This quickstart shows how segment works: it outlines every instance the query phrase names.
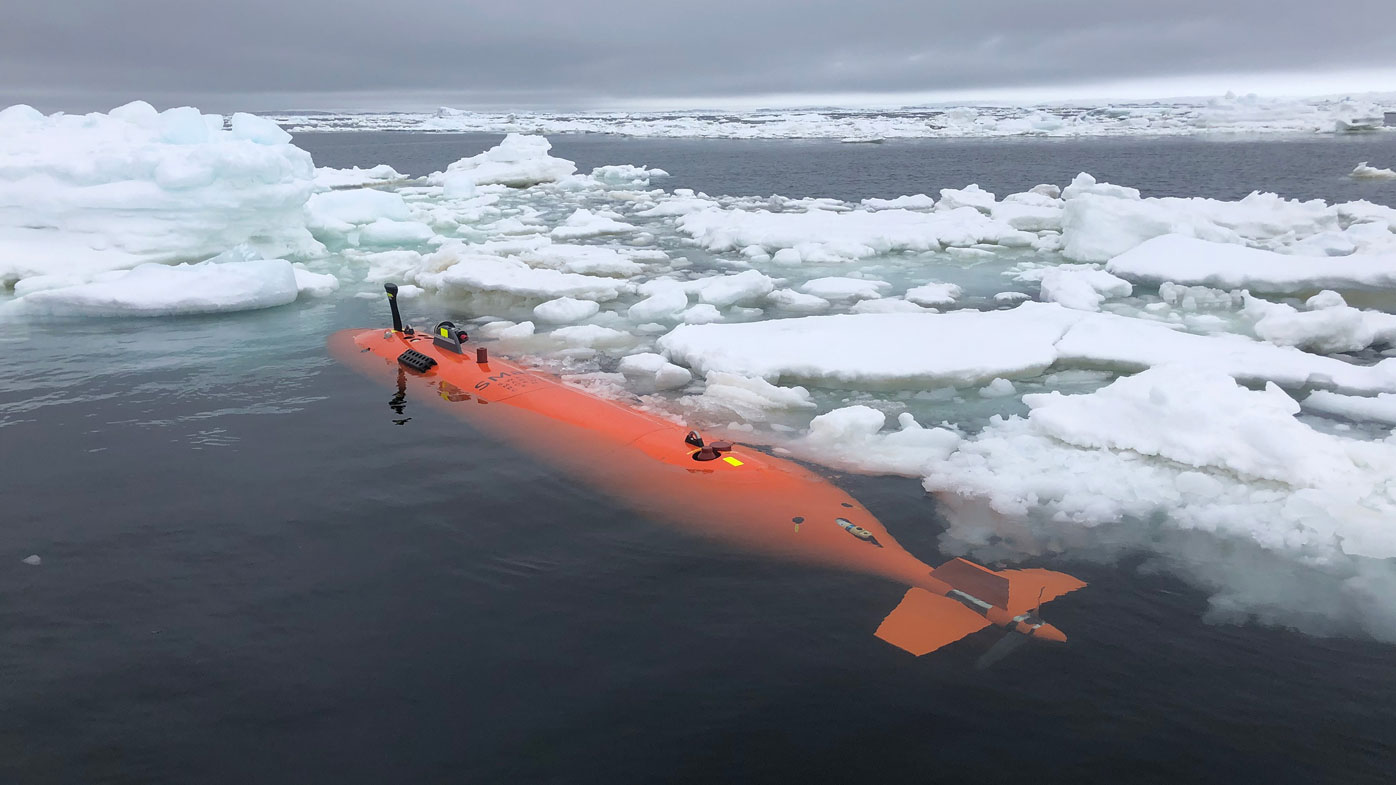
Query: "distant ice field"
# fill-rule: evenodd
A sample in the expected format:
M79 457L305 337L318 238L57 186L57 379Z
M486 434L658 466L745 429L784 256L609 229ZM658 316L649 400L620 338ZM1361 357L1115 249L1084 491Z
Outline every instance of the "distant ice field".
M1288 198L1342 201L1365 199L1384 204L1396 202L1391 182L1348 177L1358 160L1396 161L1396 133L1339 135L1060 139L1028 138L986 139L905 139L878 145L848 145L829 140L751 140L623 138L597 135L561 135L550 137L554 155L575 161L581 172L621 161L661 168L671 175L662 184L667 188L689 188L714 195L824 197L853 201L871 198L888 199L974 183L997 195L1021 191L1039 183L1067 183L1079 172L1088 171L1102 181L1130 184L1147 196L1201 196L1218 199L1239 199L1254 190L1275 192ZM424 176L497 143L501 135L362 131L354 133L296 133L296 145L312 153L317 166L340 168L385 162L404 174Z

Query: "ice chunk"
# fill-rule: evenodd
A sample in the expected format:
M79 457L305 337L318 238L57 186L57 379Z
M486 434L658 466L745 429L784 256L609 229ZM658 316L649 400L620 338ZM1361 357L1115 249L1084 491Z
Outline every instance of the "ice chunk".
M588 275L630 277L640 274L644 270L643 266L615 249L598 246L558 244L540 246L520 253L519 258L532 266L552 268L566 272Z
M315 172L315 184L318 188L327 190L332 189L357 188L396 182L407 179L405 175L399 173L387 164L382 164L365 169L356 166L348 169L338 169L327 167L316 167Z
M509 133L499 145L475 156L463 158L450 165L444 173L437 173L428 178L429 183L444 186L451 182L466 182L477 186L494 184L522 188L560 180L575 173L577 168L573 162L548 155L551 145L544 137Z
M340 280L333 274L318 274L297 266L293 269L298 292L305 295L314 297L327 296L340 288ZM400 300L409 298L414 295L410 293L404 299L400 286L398 296ZM406 285L410 289L420 293L418 287Z
M216 262L171 266L146 263L130 270L106 273L90 283L36 291L6 303L6 310L17 313L65 316L161 316L245 311L283 305L295 301L299 291L297 270L285 260Z
M539 304L533 310L533 315L538 321L563 324L581 321L595 315L600 309L600 304L590 300L580 300L569 297L562 297Z
M424 259L424 267L442 272L423 272L416 275L416 283L428 289L502 293L526 299L546 300L564 297L602 301L613 300L630 287L614 279L533 268L518 260L468 252L469 246L464 244L450 244Z
M613 165L597 167L592 170L591 177L600 184L607 186L634 188L648 186L652 178L668 176L668 172L656 168L652 169L625 164L627 165Z
M690 213L678 218L678 228L709 250L716 252L739 250L755 245L773 253L777 262L786 263L847 261L902 251L933 251L945 246L969 246L985 242L1019 247L1029 245L1035 238L1004 223L996 221L969 207L928 214L901 209L879 210L781 212L709 209Z
M1013 383L1007 379L1003 378L995 378L986 386L978 390L980 397L989 398L1008 397L1016 394L1017 390Z
M765 422L775 412L812 409L816 406L808 390L802 387L779 387L759 378L719 372L710 372L706 375L704 392L699 396L688 396L680 400L687 408L724 415L735 414L744 420L752 422Z
M1390 343L1396 339L1396 316L1378 312L1366 312L1347 306L1336 292L1326 291L1309 300L1313 310L1302 312L1284 303L1272 303L1246 295L1243 314L1254 321L1253 329L1258 337L1281 346L1295 346L1311 351L1326 353L1359 351L1377 343Z
M842 277L824 277L808 281L799 288L803 292L827 300L876 299L881 297L880 290L891 288L891 283L878 280Z
M618 366L618 371L625 376L628 382L640 392L652 392L680 388L686 386L692 379L691 373L686 369L668 362L662 355L651 353L642 353L623 357Z
M721 312L713 305L704 303L696 305L684 311L681 318L686 324L695 325L708 324L722 320Z
M955 284L939 282L930 282L908 290L905 294L905 300L923 306L943 306L953 304L963 293L962 288Z
M1316 411L1339 416L1354 420L1367 420L1396 425L1396 393L1381 393L1373 397L1350 396L1326 391L1315 391L1302 401L1303 409Z
M677 321L684 310L688 308L688 296L679 282L657 281L642 285L641 292L650 295L628 308L628 314L631 320L639 323L661 321Z
M611 234L621 234L636 231L635 226L618 220L611 216L594 213L584 208L578 208L566 220L563 224L553 229L551 235L554 239L569 240Z
M1396 179L1396 170L1388 168L1380 168L1369 166L1367 162L1363 161L1357 165L1351 173L1350 176L1354 178L1365 179Z
M20 561L23 563L30 566L39 566L42 564L42 560L40 556L36 554L25 557Z
M748 270L734 275L712 277L694 282L700 302L719 308L745 304L754 304L773 291L775 287L775 280L755 270Z
M767 295L767 301L779 308L798 313L812 313L828 309L831 305L828 300L814 295L801 293L791 289L777 289Z
M1396 255L1356 255L1342 258L1292 256L1233 244L1210 242L1176 234L1154 238L1110 260L1106 267L1109 272L1136 283L1157 285L1167 282L1189 285L1201 285L1225 289L1242 288L1257 292L1292 294L1324 289L1352 290L1396 288Z
M940 189L941 198L935 205L936 211L945 212L966 207L975 209L987 215L992 214L996 203L995 195L982 189L976 184L971 184L962 189Z
M871 314L814 316L749 323L681 326L659 339L659 348L674 360L701 372L720 371L776 381L787 380L833 387L908 388L983 383L999 376L1030 376L1050 366L1056 359L1055 343L1079 317L1075 313L1052 305L1037 309L1020 308L1001 312L958 311L944 314Z
M597 325L578 325L580 326L565 327L555 330L549 335L571 346L597 348L609 348L622 347L634 343L635 339L630 333Z
M862 404L834 410L814 418L806 435L787 446L797 456L839 469L914 477L923 477L929 465L945 460L959 445L961 438L959 434L944 428L922 428L909 413L900 414L898 431L882 432L887 416L882 412Z
M1230 377L1177 366L1161 366L1116 381L1094 394L1067 396L1057 392L1024 396L1035 430L1075 446L1094 449L1123 449L1197 468L1218 468L1248 479L1280 481L1300 488L1342 481L1344 473L1356 469L1338 441L1318 433L1292 417L1301 406L1272 383L1259 393L1239 386Z
M388 246L403 245L421 245L432 239L436 235L430 226L416 221L401 221L385 219L379 219L361 228L358 238L360 245Z
M1019 378L1036 375L1052 365L1138 370L1161 365L1187 365L1248 382L1274 381L1291 388L1312 385L1356 392L1396 390L1396 357L1373 366L1360 366L1234 335L1211 336L1182 333L1156 321L1069 310L1054 304L1026 303L1007 311L954 311L943 314L855 314L805 317L746 323L681 326L659 339L658 346L669 357L700 372L714 370L822 386L872 389L961 386L987 383L996 377Z
M1088 311L1098 311L1102 302L1109 297L1128 297L1132 292L1132 285L1127 281L1102 270L1073 268L1048 270L1041 278L1041 299L1046 302L1055 302L1069 308Z
M364 188L317 193L310 197L306 206L310 225L313 229L346 232L356 225L370 224L381 219L393 221L406 221L410 219L410 212L402 196L391 192Z

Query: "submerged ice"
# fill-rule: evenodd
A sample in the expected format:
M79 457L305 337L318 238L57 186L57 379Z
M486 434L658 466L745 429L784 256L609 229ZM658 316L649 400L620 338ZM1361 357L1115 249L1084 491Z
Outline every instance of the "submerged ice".
M410 316L471 313L470 335L604 394L625 396L699 427L728 431L840 469L918 477L946 515L945 550L1008 559L1053 552L1086 559L1142 552L1211 592L1216 618L1261 620L1321 633L1360 633L1396 641L1396 403L1396 260L1396 209L1366 202L1293 201L1260 192L1239 200L1157 198L1089 176L1001 195L967 183L884 200L724 196L661 188L664 172L621 162L582 173L539 136L516 133L427 177L408 180L388 167L320 171L273 123L246 114L223 118L133 104L104 115L46 117L21 106L0 113L0 278L11 291L0 304L0 316L169 316L271 307L309 296L379 297L382 281L395 281ZM1142 108L1124 116L1166 128L1235 127L1299 116L1313 129L1335 127L1338 105L1270 104L1233 98L1180 113ZM1120 119L948 111L936 127L994 135L1010 127L1063 132ZM848 116L842 139L899 135ZM444 113L437 125L504 124L504 120ZM645 129L694 128L695 118L644 119ZM575 119L627 133L639 120Z

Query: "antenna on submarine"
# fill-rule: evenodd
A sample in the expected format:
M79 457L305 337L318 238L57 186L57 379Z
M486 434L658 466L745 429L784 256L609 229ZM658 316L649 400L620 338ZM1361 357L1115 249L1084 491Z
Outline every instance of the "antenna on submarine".
M384 288L386 292L391 310L394 331L409 334L413 334L413 329L409 326L404 329L397 302L398 286L392 282L384 284Z

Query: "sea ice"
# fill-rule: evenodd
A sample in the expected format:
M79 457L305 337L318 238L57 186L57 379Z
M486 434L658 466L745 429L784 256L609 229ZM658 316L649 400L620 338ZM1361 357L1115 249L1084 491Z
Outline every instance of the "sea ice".
M316 256L325 250L307 233L303 207L315 186L311 156L288 143L289 136L268 119L244 114L233 115L231 130L224 130L223 118L185 107L159 112L144 102L134 102L102 114L45 116L22 104L0 111L0 287L37 275L66 274L83 281L105 271L131 268L146 262L200 261L239 244L253 242L263 255Z
M298 277L311 289L325 286L319 276L300 271L284 260L210 262L177 265L145 264L129 270L114 271L98 275L93 282L36 291L19 297L5 305L5 310L28 315L72 316L167 316L252 310L284 305L295 300L299 292Z
M689 370L668 362L662 355L651 353L639 353L622 358L617 369L638 392L644 393L681 388L690 383L692 376Z
M600 309L599 303L589 300L580 300L569 297L562 297L539 304L533 310L533 315L538 321L551 323L564 324L578 322L594 316Z
M1351 290L1396 288L1396 255L1356 255L1335 258L1294 256L1223 242L1213 242L1176 234L1169 234L1151 239L1109 261L1105 270L1135 283L1157 285L1167 282L1225 289L1247 289L1253 292L1296 294L1326 289Z
M1365 179L1396 179L1396 170L1388 168L1380 168L1369 166L1367 162L1363 161L1357 165L1351 173L1350 176L1354 178Z

